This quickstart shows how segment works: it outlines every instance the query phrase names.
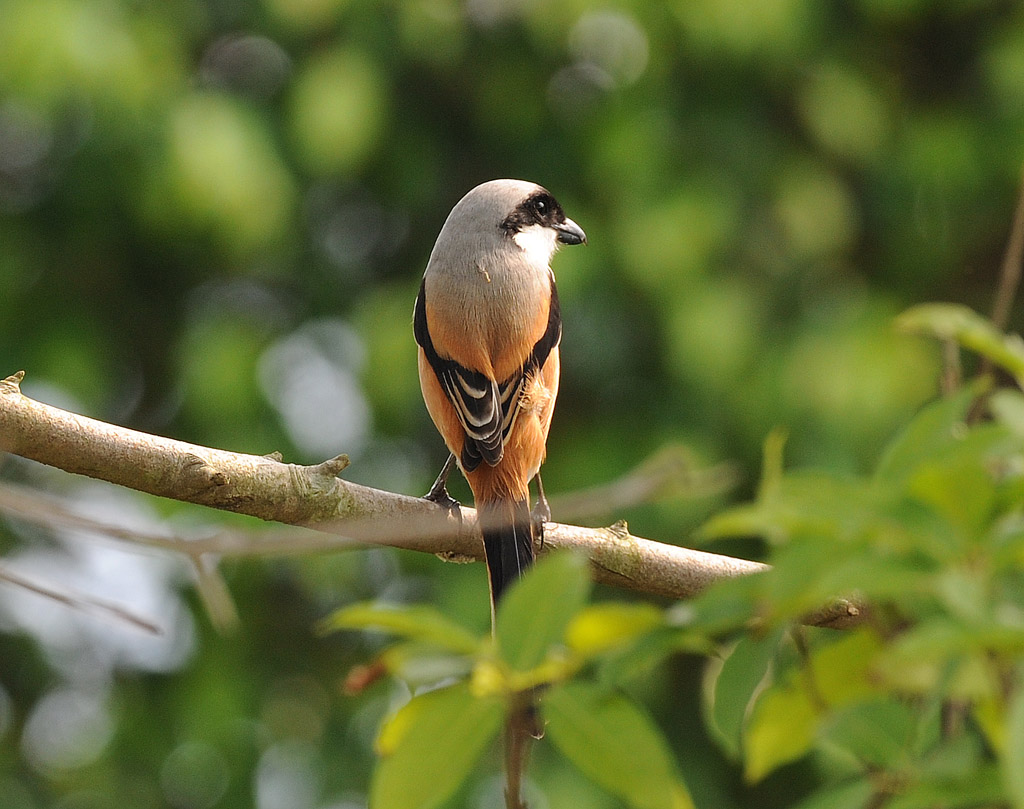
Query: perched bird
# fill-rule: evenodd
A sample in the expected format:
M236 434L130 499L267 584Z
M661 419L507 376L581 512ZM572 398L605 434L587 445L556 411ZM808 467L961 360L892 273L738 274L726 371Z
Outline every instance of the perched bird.
M535 538L550 514L539 476L559 382L560 310L550 260L560 244L585 244L586 235L546 189L534 183L505 179L483 183L466 194L451 211L433 247L415 305L414 325L421 390L430 416L452 453L427 497L449 508L459 505L446 493L446 479L455 461L469 481L480 520L489 576L492 610L501 594L533 562ZM538 509L531 514L529 481L538 480Z

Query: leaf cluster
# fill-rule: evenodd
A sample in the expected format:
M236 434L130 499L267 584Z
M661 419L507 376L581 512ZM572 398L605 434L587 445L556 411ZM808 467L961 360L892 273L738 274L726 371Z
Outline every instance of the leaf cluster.
M562 551L544 558L504 596L497 612L494 633L477 638L433 608L354 605L337 611L324 622L323 629L381 629L402 639L381 654L379 664L417 689L416 694L383 722L375 744L380 758L371 786L370 806L379 809L427 809L441 804L461 786L502 727L506 715L527 696L542 694L541 709L552 744L586 776L637 809L686 809L693 805L676 769L667 744L648 713L616 688L636 669L640 648L654 643L665 649L681 641L660 610L650 605L613 603L587 605L591 585L586 561Z
M381 727L370 806L380 809L415 809L440 805L461 787L524 694L539 694L551 744L582 773L635 808L693 806L663 735L644 709L621 688L636 673L681 650L708 655L703 694L705 727L727 757L741 764L746 781L757 784L785 765L808 757L816 763L820 783L808 789L800 808L1024 805L1024 692L1020 661L1024 652L1024 398L1018 390L993 390L984 378L923 409L888 445L871 474L854 476L811 470L784 470L784 436L774 432L766 442L763 478L755 501L726 510L707 522L701 532L707 542L754 536L770 543L772 568L765 573L722 582L691 603L662 610L650 605L607 602L588 605L589 581L584 563L570 554L546 557L511 591L498 610L493 636L476 637L431 608L354 605L333 614L324 628L384 630L402 638L380 655L379 666L411 684L416 694ZM1024 347L961 307L929 306L909 311L899 326L959 341L1012 373L1019 367ZM869 617L851 632L795 627L804 616L841 595L869 605Z
M1021 657L1024 652L1024 421L1024 398L1018 389L991 391L983 378L926 407L889 444L871 475L848 477L807 470L781 471L781 441L767 441L764 476L756 502L725 511L704 525L704 535L713 540L755 534L772 543L772 571L755 578L724 583L694 603L694 625L715 633L739 633L756 617L758 630L744 632L706 672L707 721L725 750L742 762L746 779L760 781L781 766L811 754L827 776L800 807L900 807L1024 805ZM900 326L966 345L1016 377L1024 353L1017 337L1005 337L983 318L959 306L931 305L914 308L899 319ZM826 630L785 631L787 624L839 594L853 596L870 605L870 620L841 638Z

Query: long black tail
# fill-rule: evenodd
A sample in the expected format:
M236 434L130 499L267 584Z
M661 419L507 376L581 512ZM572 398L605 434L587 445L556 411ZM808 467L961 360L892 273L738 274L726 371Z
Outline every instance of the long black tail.
M524 501L498 501L478 504L491 592L492 608L496 605L506 588L518 579L534 561L534 530L528 502Z
M510 500L478 504L490 584L492 619L492 627L498 602L505 590L519 578L534 561L534 525L528 502ZM521 703L509 716L506 723L507 751L521 750L521 734L527 734L538 740L544 736L544 724L540 715L536 695L531 691L521 695Z

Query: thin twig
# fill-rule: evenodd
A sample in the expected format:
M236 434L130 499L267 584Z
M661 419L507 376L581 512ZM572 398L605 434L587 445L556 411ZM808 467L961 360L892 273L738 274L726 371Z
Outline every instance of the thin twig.
M25 522L53 529L63 529L101 536L113 540L156 549L181 553L195 560L210 555L225 558L297 555L367 548L368 544L356 542L348 538L299 527L286 527L246 531L211 527L187 536L165 531L149 531L121 526L81 514L62 499L18 484L0 481L0 512Z
M506 777L505 796L506 809L528 809L522 794L522 784L525 773L532 740L530 729L532 725L529 714L532 708L532 702L520 693L513 701L505 725L505 773Z
M810 701L816 709L822 712L827 710L828 704L822 694L818 684L818 680L814 669L806 632L802 626L793 627L791 635L801 662L801 667Z
M1007 329L1013 304L1019 287L1024 259L1024 173L1022 173L1021 186L1010 232L1001 266L999 280L994 300L991 319L994 326L1002 332ZM973 404L966 418L968 424L975 424L983 417L989 394L982 394ZM992 359L983 355L978 370L978 377L986 377L992 374L994 366Z
M1024 258L1024 176L1022 176L1022 183L1011 229L1001 268L1000 279L992 311L992 321L999 331L1005 331L1009 323L1010 312L1019 286Z
M604 517L635 505L648 503L667 498L688 498L709 497L725 493L737 483L739 476L733 465L724 463L708 468L700 467L686 447L674 444L663 447L622 476L610 482L578 491L550 497L551 512L562 521L578 522Z
M0 566L0 580L82 612L99 614L126 622L152 635L163 635L161 628L153 622L139 616L119 605L91 596L65 591L59 591L50 586L39 583L15 573L6 567Z

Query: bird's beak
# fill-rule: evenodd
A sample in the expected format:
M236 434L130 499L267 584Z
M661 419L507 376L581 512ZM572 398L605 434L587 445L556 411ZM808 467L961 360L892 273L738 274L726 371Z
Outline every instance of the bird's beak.
M557 240L562 243L568 245L587 244L587 238L585 233L575 222L567 218L564 221L553 226L557 233Z

